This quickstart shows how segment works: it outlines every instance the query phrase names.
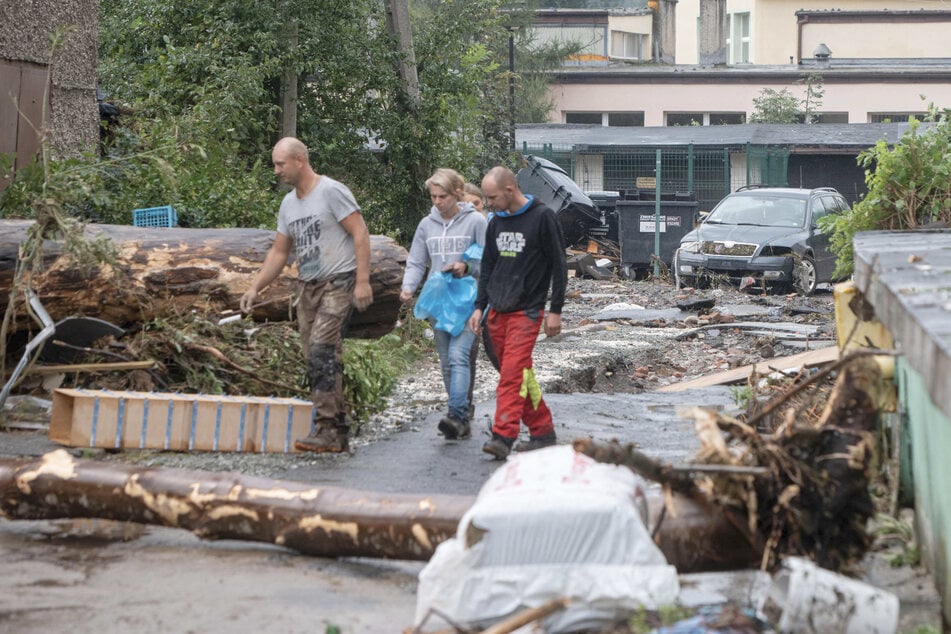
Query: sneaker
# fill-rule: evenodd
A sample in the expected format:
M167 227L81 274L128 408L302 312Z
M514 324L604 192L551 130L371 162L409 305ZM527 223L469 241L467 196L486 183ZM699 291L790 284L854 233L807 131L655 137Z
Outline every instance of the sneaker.
M493 433L492 438L484 444L482 451L491 455L497 460L505 460L511 451L514 439L509 439Z
M526 441L520 441L514 446L514 450L518 452L527 452L558 444L555 432L553 430L551 433L541 436L535 437L531 437Z
M346 434L332 428L318 428L311 434L304 438L296 440L294 446L298 451L307 451L315 453L349 453L348 438Z
M439 421L438 426L439 430L447 440L464 439L471 437L471 429L469 423L458 419L450 415L448 415Z

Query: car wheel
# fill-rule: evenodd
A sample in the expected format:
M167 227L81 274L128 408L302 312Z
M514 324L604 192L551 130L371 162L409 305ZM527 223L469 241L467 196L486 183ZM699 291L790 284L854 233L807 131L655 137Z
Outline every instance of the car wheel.
M794 268L794 282L797 292L805 296L810 296L814 294L817 286L817 273L814 260L808 256L803 256Z

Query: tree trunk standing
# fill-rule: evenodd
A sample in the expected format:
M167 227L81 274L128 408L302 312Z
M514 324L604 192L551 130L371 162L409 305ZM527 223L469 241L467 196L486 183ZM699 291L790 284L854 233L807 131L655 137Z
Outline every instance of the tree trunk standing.
M387 32L396 39L401 55L401 59L398 72L411 109L415 109L419 105L420 95L414 48L412 31L407 0L384 0Z
M32 286L53 320L75 315L96 317L118 325L149 320L157 316L194 311L219 314L226 310L237 310L239 297L245 292L262 263L274 237L274 231L254 229L139 228L130 226L88 224L85 229L87 237L107 236L112 240L118 253L115 263L79 270L62 255L61 245L53 241L44 244L44 269L32 276ZM399 291L407 253L398 243L384 236L371 236L370 279L374 295L374 303L364 312L353 311L349 331L349 336L371 338L391 332L400 310ZM1 220L0 225L0 310L7 309L20 244L25 240L31 220ZM296 271L286 270L259 297L262 304L253 311L254 319L280 321L292 318L290 303L296 286ZM16 320L18 328L35 327L22 310Z
M299 39L299 30L297 21L291 14L287 0L281 0L280 5L281 12L285 25L286 44L290 59L285 67L282 79L281 96L282 137L297 137L297 129L298 74L296 65Z

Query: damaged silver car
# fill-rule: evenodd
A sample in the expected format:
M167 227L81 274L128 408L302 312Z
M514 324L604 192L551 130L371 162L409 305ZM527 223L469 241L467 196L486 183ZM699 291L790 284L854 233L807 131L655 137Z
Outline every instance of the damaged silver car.
M827 187L811 189L760 187L740 188L722 199L694 230L684 236L673 258L674 275L678 286L705 286L722 279L742 288L752 287L777 292L794 291L810 296L819 284L834 281L835 256L830 250L830 239L817 226L818 219L829 214L839 214L849 210L848 203L838 191Z

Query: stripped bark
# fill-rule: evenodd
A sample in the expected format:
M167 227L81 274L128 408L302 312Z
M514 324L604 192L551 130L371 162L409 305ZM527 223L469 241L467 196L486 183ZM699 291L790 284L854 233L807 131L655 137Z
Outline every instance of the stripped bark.
M228 229L145 228L127 226L87 224L84 235L89 239L105 236L112 240L118 253L115 263L80 269L63 256L61 246L54 242L44 243L43 270L35 273L29 282L54 321L74 314L95 317L120 325L147 320L159 316L196 311L215 314L237 309L240 296L245 292L262 263L274 237L274 231L236 228ZM398 318L400 285L407 252L402 246L386 236L371 236L371 261L370 280L374 295L374 303L364 312L353 312L348 335L358 337L378 337L392 330ZM0 220L0 313L7 309L20 244L25 241L32 220ZM262 301L253 312L255 319L277 321L289 320L296 283L294 269L286 269L262 294ZM18 317L17 327L27 328L31 323L24 313Z
M244 476L240 474L167 469L151 469L76 459L63 449L38 458L25 460L0 460L0 513L11 519L100 518L182 528L208 540L231 539L264 542L291 548L305 554L330 557L357 556L427 561L439 543L454 535L458 521L474 500L469 496L382 494Z

